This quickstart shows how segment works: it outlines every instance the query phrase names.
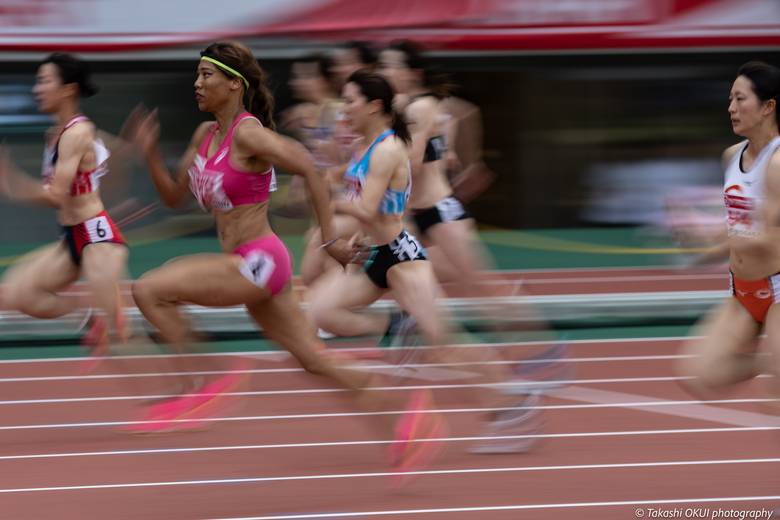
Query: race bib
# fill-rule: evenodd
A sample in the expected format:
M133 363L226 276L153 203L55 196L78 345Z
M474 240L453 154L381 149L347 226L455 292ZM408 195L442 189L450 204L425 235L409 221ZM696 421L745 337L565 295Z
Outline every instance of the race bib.
M90 242L99 242L108 241L114 238L113 230L106 216L101 215L89 220L84 223L90 238Z
M265 288L276 267L272 256L264 251L260 250L256 250L248 253L243 257L243 260L239 266L239 269L243 276L260 288Z

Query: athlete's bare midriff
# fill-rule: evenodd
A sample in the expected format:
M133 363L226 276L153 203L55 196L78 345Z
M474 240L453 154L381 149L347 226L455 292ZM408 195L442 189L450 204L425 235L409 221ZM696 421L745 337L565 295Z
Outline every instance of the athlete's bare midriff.
M420 170L412 179L412 190L407 207L411 209L423 209L430 208L443 199L451 196L453 192L447 177L446 166L446 158L430 162L423 162ZM413 103L426 105L426 110L432 113L433 121L425 135L426 145L428 140L435 137L447 135L447 129L444 122L448 117L445 107L441 102L431 97L423 97Z
M100 195L100 190L96 189L94 192L76 196L68 195L62 199L62 205L58 213L58 222L64 226L73 226L84 222L94 217L103 211L104 207Z
M440 201L452 195L453 192L446 175L446 160L443 159L438 161L423 163L420 174L413 178L413 186L408 205L409 209L425 209L433 206Z
M730 255L729 265L732 272L736 277L746 281L750 281L768 277L780 272L780 243L768 240L766 235L759 237L746 237L734 235L729 237Z
M237 206L229 210L212 210L211 212L214 218L221 250L226 254L230 254L240 246L248 242L272 233L272 230L267 218L268 200L261 202Z

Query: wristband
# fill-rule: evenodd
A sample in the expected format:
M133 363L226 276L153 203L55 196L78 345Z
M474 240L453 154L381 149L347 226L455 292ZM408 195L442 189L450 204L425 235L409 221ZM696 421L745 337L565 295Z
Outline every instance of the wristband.
M339 238L340 237L337 237L326 243L321 245L317 250L326 248L336 242Z

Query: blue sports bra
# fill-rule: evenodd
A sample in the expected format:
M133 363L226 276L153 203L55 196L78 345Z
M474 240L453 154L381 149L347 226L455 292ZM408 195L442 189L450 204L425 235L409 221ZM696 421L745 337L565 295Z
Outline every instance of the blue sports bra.
M354 151L344 176L345 194L348 200L353 203L358 203L362 198L363 187L369 172L370 157L375 147L387 137L394 135L394 131L391 129L384 132L371 146L362 158L358 161ZM378 209L379 213L384 214L397 215L403 213L411 191L411 171L407 161L408 182L405 190L397 190L387 187Z

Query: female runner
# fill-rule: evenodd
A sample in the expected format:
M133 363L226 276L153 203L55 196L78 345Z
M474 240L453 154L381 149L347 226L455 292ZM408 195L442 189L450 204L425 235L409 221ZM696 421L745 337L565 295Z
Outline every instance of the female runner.
M677 363L678 372L691 379L683 379L682 384L694 395L703 399L716 397L721 390L770 370L776 371L780 352L780 306L774 305L780 301L780 221L780 155L776 152L780 144L778 101L780 94L780 69L761 62L749 62L740 68L731 90L728 109L734 133L746 139L726 149L722 158L725 171L724 195L728 233L727 245L718 249L729 251L731 297L706 321L706 338L690 342L682 351L690 356ZM767 333L767 345L775 360L758 353L756 340L763 328Z
M315 287L310 298L312 314L319 327L343 336L354 336L385 331L388 325L388 317L366 312L356 313L351 310L366 307L390 291L401 308L415 319L432 345L442 346L446 333L435 299L437 283L424 249L416 239L404 230L402 216L412 187L407 146L410 136L403 117L392 109L393 91L381 76L359 72L352 74L344 90L345 104L344 114L352 130L363 137L356 145L344 177L346 201L337 205L337 209L358 219L362 225L364 234L371 241L361 255L362 269L351 266L346 277L332 270L322 276L322 282ZM442 349L437 352L440 358L477 365L482 356L473 349ZM500 425L516 424L517 414L513 409L509 414L497 414L490 423L491 431ZM478 366L487 384L501 382L495 365ZM491 390L488 400L493 401L504 399ZM430 396L419 397L431 406ZM505 429L492 435L506 435ZM482 451L485 447L478 445L474 451Z
M333 135L335 116L340 105L331 83L331 60L321 55L310 55L292 63L289 85L295 98L301 101L281 113L281 129L300 141L310 152L319 166L326 168L337 162L338 147ZM286 205L274 209L273 214L287 218L309 218L311 211L305 181L302 177L294 176L289 185Z
M249 313L267 333L298 359L306 371L328 376L343 386L356 391L361 403L375 410L386 395L380 391L364 392L376 376L346 368L346 361L334 361L320 356L315 349L316 329L303 313L291 289L291 263L288 251L271 229L267 220L268 190L275 164L292 173L306 176L326 243L323 247L344 265L354 257L352 246L334 234L328 182L301 145L274 132L272 119L273 99L263 84L263 72L247 47L236 42L218 42L202 51L194 90L200 110L214 113L217 122L205 122L197 129L174 177L167 170L159 151L159 126L153 113L138 130L139 141L146 153L154 182L165 204L175 208L191 189L202 207L213 215L223 254L198 254L175 259L142 276L133 288L140 312L174 345L181 347L187 342L179 308L182 301L208 306L245 305ZM235 380L229 377L200 389L192 388L167 409L161 420L152 422L157 431L201 426L204 413L208 416L209 403L227 391ZM407 481L402 458L409 447L391 461L398 472L397 484ZM401 441L427 434L424 429L411 430L401 430ZM244 108L245 94L252 89L249 111ZM403 415L404 424L420 414ZM393 446L405 448L405 442Z
M479 248L473 246L474 221L453 194L447 175L447 135L451 118L441 100L448 96L451 86L441 76L434 73L415 45L402 39L381 52L378 61L377 72L388 80L397 95L396 103L406 119L413 122L411 148L409 154L414 188L409 199L409 213L424 245L437 246L442 253L431 258L440 280L456 279L460 284L472 284L477 273L485 264L479 254Z
M334 51L330 76L335 89L340 93L350 75L358 70L371 71L376 60L370 48L364 42L351 41L344 44ZM308 241L301 264L301 274L304 284L311 287L323 272L339 268L338 263L320 248L323 242L320 230L315 229ZM340 176L343 172L343 165L348 162L355 140L359 137L351 131L344 118L343 112L344 100L340 99L335 115L331 132L338 150L337 158L334 162L335 167L332 171L331 181L337 192L341 187L341 180ZM360 236L360 223L354 217L337 212L335 216L335 225L339 235L345 237Z
M57 291L85 276L88 280L97 305L103 309L106 318L96 318L90 332L92 357L82 363L79 372L86 373L95 368L108 352L110 330L114 340L126 341L128 332L124 321L118 289L118 282L126 270L128 250L124 237L104 209L99 190L100 179L107 171L108 150L97 134L96 126L81 112L80 99L96 94L97 88L91 83L86 65L78 59L63 53L55 53L46 58L38 70L33 92L40 111L53 116L58 126L48 131L43 167L43 184L26 176L10 163L7 149L3 150L3 159L0 168L0 186L4 194L12 199L58 208L58 221L62 227L62 239L57 246L10 269L5 276L4 306L37 318L52 319L73 312L71 301L58 295Z
M507 296L496 285L479 283L488 265L489 255L477 237L475 221L453 195L447 172L447 163L459 162L450 152L448 142L454 122L443 100L448 97L452 87L443 75L437 74L414 43L400 39L380 53L376 72L387 79L396 93L395 103L412 124L410 159L413 187L409 201L410 218L406 223L418 233L423 244L429 250L432 265L440 282L454 281L471 297ZM527 380L565 380L571 372L563 369L573 365L560 362L570 351L566 345L557 343L534 354L534 358L547 360L555 369L541 375L518 366L513 372L495 376L507 383L514 381L521 383L517 388L507 385L505 393L521 396L511 420L504 422L497 420L487 424L485 437L495 436L495 432L519 431L539 433L543 427L539 405L544 404L542 392L531 390ZM538 439L527 439L520 441L485 441L474 451L487 452L514 452L527 451L534 447ZM532 309L523 307L518 313L530 314L535 318L533 327L547 328ZM513 297L523 294L522 289L511 281L504 286L514 288ZM409 363L417 354L413 350L404 362ZM550 389L552 385L545 383L541 388ZM405 322L404 328L413 326Z

